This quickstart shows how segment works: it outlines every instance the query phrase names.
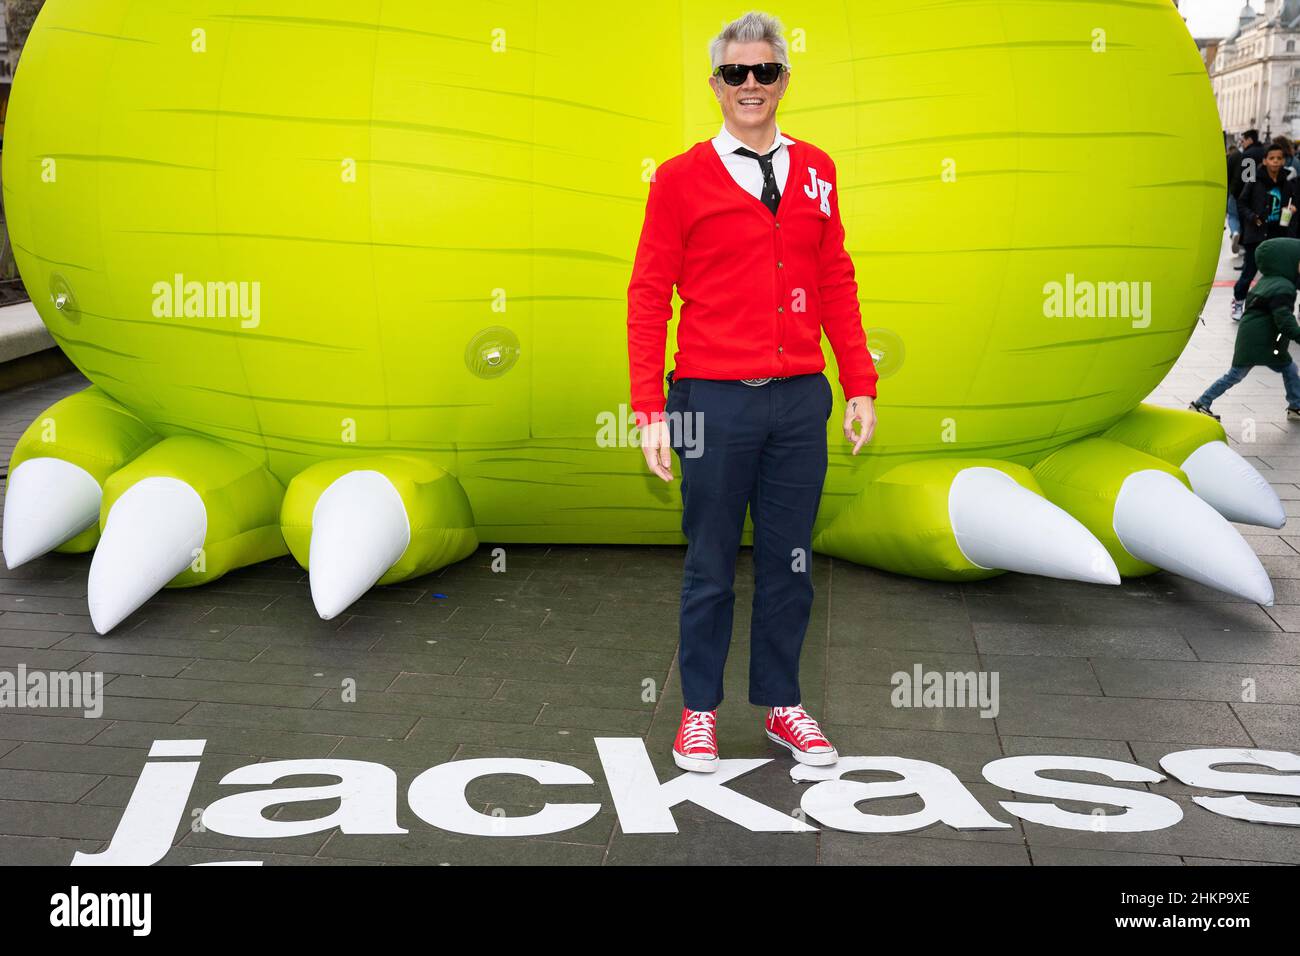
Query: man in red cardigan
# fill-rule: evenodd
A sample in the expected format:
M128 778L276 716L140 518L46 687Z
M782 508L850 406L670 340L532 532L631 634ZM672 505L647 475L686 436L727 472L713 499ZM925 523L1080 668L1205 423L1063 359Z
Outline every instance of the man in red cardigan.
M732 631L735 566L747 509L752 516L755 589L751 618L750 703L768 708L765 732L803 764L832 765L839 755L802 704L798 676L800 654L812 605L811 538L828 464L827 427L834 403L821 346L823 328L835 353L846 406L842 430L856 455L875 429L876 372L862 326L853 263L845 249L835 165L823 150L779 133L776 109L788 86L791 71L779 22L752 12L726 26L711 46L713 72L709 81L724 116L720 134L659 165L652 183L628 293L628 327L631 397L649 470L665 481L673 481L671 448L682 464L683 531L688 541L681 602L679 666L685 704L672 754L679 768L705 772L717 770L716 710L723 697L723 673ZM663 389L665 344L674 286L683 302L667 399Z

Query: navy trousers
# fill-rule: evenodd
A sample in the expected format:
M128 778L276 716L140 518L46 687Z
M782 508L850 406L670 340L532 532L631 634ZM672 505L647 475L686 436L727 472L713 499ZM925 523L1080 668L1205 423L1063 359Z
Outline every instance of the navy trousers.
M732 634L735 570L747 509L753 518L754 597L751 615L749 701L760 706L792 706L800 703L799 661L813 600L811 537L828 468L827 427L834 400L831 384L821 372L753 386L737 381L675 378L670 372L666 408L672 444L679 460L683 506L682 530L688 542L681 599L679 665L685 706L690 710L714 711L723 699L723 674Z

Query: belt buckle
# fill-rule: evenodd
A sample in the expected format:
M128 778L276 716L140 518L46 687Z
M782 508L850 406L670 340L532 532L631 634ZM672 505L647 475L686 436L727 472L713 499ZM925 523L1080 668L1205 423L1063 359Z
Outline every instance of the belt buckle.
M739 380L744 384L750 386L759 386L764 385L773 380L769 377L765 378L745 379Z

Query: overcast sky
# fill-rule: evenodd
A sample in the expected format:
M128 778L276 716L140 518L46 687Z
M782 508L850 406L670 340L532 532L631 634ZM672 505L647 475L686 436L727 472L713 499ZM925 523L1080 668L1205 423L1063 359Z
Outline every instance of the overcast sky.
M1187 21L1193 35L1199 37L1219 37L1226 36L1234 30L1245 0L1183 0L1179 8ZM1252 4L1257 11L1263 11L1263 0L1252 0Z

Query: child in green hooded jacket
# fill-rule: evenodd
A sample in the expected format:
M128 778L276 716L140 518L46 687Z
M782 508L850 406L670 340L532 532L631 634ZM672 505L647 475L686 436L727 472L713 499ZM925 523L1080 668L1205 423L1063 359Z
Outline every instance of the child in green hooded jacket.
M1289 340L1300 341L1300 327L1295 314L1297 281L1300 276L1300 239L1276 238L1261 243L1255 254L1261 277L1247 297L1244 314L1238 328L1231 368L1190 405L1191 409L1218 419L1211 409L1212 402L1229 389L1242 381L1254 366L1264 366L1282 374L1288 404L1287 417L1289 421L1300 421L1300 371L1288 353Z

